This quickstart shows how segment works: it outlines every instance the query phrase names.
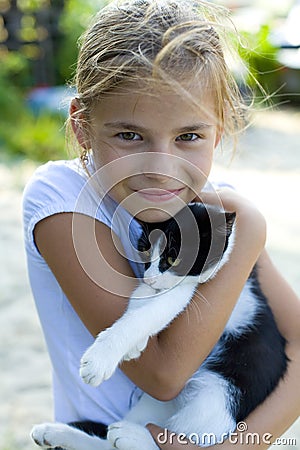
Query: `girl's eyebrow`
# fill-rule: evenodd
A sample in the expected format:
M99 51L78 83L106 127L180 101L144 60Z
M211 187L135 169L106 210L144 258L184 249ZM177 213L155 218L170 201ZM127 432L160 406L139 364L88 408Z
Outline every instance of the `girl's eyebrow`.
M116 129L120 129L133 130L133 129L137 131L145 131L145 128L133 123L124 122L120 121L115 121L117 122L112 122L104 123L104 127L109 128Z
M211 128L213 125L202 122L188 126L183 127L175 131L178 132L180 134L191 133L189 132L200 131L209 128Z
M109 122L104 124L104 127L109 128L116 129L133 130L143 132L147 131L147 129L143 127L133 123L124 122L120 121L115 121L117 122ZM212 127L213 125L202 122L199 122L199 123L188 125L175 130L174 131L175 133L182 134L197 131L206 129Z

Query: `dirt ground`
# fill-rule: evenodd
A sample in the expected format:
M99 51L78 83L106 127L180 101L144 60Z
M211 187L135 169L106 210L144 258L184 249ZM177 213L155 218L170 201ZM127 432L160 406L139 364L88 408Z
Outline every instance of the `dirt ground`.
M0 355L1 361L0 384L0 450L32 450L37 447L29 440L29 431L34 423L52 420L51 380L50 367L29 287L26 272L26 266L22 240L21 213L21 201L23 186L36 166L32 163L24 161L13 163L0 162L0 264ZM223 157L217 156L213 176L227 181L254 201L265 215L268 221L268 249L277 265L296 291L300 295L300 219L299 204L300 182L300 112L292 109L256 113L254 123L241 139L234 162L229 166L229 156L226 151ZM284 435L285 439L294 439L288 444L286 440L279 446L289 449L300 450L300 420Z

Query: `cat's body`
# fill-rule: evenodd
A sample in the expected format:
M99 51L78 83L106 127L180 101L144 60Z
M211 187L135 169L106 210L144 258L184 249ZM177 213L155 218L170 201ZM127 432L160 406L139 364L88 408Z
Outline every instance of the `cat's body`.
M267 301L260 288L256 268L254 268L227 323L222 335L210 354L176 398L168 402L160 402L145 394L124 420L111 426L108 435L109 441L91 436L62 424L48 424L35 427L32 434L35 441L41 445L47 441L47 447L61 446L68 450L91 450L112 449L112 444L123 450L153 450L158 448L144 427L146 423L153 422L178 433L183 433L201 445L210 445L223 440L228 433L233 432L238 422L244 420L252 410L266 398L276 386L286 370L285 340L279 333ZM112 327L100 333L95 342L82 358L81 376L89 384L96 385L109 378L121 361L138 357L147 344L149 337L158 333L170 323L190 302L199 283L211 278L228 260L233 243L232 227L235 215L225 214L215 207L206 208L201 204L193 204L185 208L174 218L159 224L148 224L139 242L139 249L145 260L145 278L132 295L126 312ZM156 231L152 234L155 229L163 231L164 235Z

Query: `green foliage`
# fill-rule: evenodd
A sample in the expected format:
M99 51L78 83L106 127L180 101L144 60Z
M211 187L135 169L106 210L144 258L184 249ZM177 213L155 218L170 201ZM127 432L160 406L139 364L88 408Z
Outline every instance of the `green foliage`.
M0 108L1 112L0 133L0 149L11 155L22 155L31 159L42 162L52 159L60 159L66 157L64 130L64 116L45 112L36 117L27 107L24 99L26 94L25 89L32 85L30 65L30 61L20 52L8 52L1 55L0 88ZM59 75L56 84L63 84L71 77L73 68L77 58L77 40L86 27L92 15L108 2L105 0L67 0L60 21L60 28L62 36L61 43L57 48L55 64ZM43 0L21 0L18 4L23 12L30 13L42 7Z
M22 106L22 88L26 82L28 65L26 58L20 54L14 52L2 54L1 56L0 85L0 109L5 120L15 117L16 111L19 111Z
M18 0L18 6L22 11L31 12L41 8L45 6L47 6L47 0Z
M100 9L108 3L108 0L67 0L60 20L59 27L62 37L60 45L56 55L56 61L57 71L60 78L59 82L65 83L66 80L70 80L74 74L78 51L78 39L86 28L93 15Z
M65 149L65 142L63 126L63 118L57 115L53 115L44 113L36 117L24 108L19 116L17 122L9 121L1 121L0 126L0 144L11 154L25 156L33 160L44 162L53 159L61 159L67 157Z
M248 75L247 80L248 85L255 89L265 91L267 94L272 96L279 88L280 67L277 58L278 49L272 45L269 38L270 34L270 26L266 24L261 26L259 31L257 33L243 32L242 35L244 36L246 44L245 47L241 47L240 52L241 56L248 67Z
M0 76L0 108L1 112L0 131L0 143L1 151L5 151L10 154L23 155L34 160L43 161L60 158L65 156L65 150L63 127L64 118L58 115L43 114L37 117L26 108L21 88L16 86L14 83L15 78L27 67L26 61L21 55L12 52L7 54L2 58Z

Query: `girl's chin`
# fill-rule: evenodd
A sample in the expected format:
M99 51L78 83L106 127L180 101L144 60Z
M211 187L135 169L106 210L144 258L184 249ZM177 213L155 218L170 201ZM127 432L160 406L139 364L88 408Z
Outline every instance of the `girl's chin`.
M182 206L173 211L169 211L153 208L152 208L142 211L135 215L135 218L139 221L152 223L159 222L163 222L169 219L175 215L184 205L182 205Z

